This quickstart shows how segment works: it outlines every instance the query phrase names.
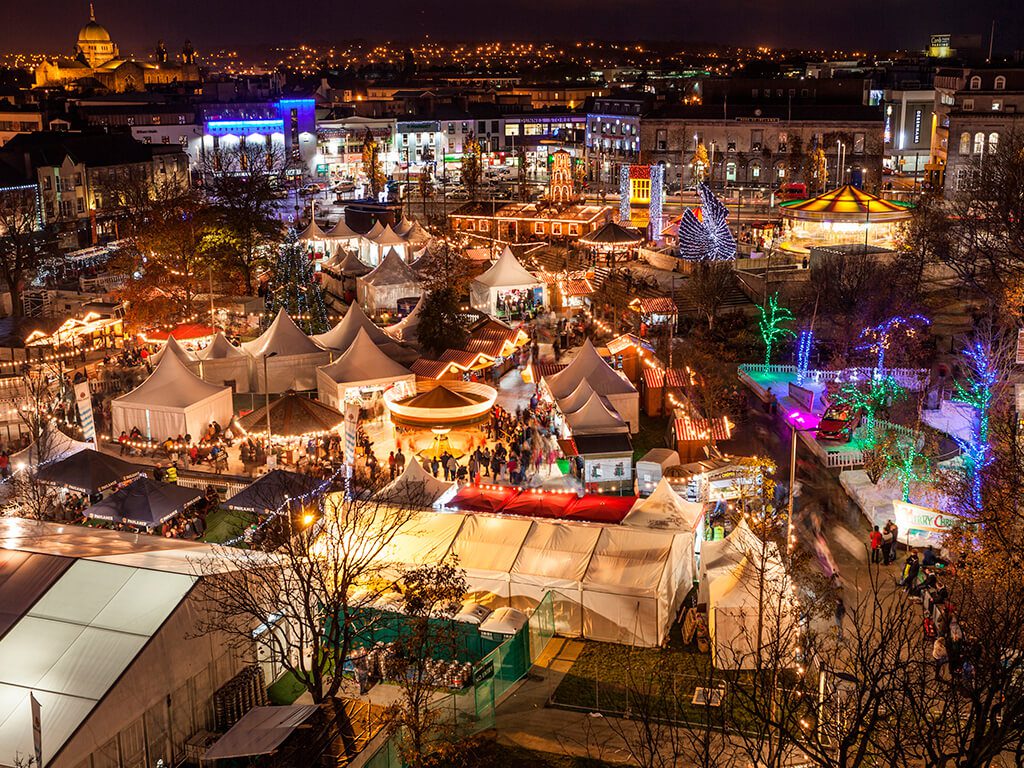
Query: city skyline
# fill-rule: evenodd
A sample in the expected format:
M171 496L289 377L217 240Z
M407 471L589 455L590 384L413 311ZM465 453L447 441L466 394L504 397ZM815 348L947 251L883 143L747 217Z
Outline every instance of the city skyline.
M206 3L203 18L183 3L161 0L141 6L120 0L100 0L95 15L125 50L142 56L162 38L173 52L188 38L201 50L223 47L329 43L351 40L551 40L590 39L628 41L678 41L682 43L878 51L925 48L930 33L981 33L986 44L995 21L995 51L1010 52L1024 47L1024 22L1014 10L1012 0L981 0L968 6L950 1L889 3L876 0L822 4L808 0L769 3L729 0L706 8L699 16L689 10L668 14L651 0L624 5L603 0L587 5L574 0L553 4L530 0L518 4L518 14L496 18L452 11L443 4L397 0L386 23L371 15L361 19L340 6L309 4L283 16L277 5L264 0L254 0L241 18L236 5L220 2ZM70 52L76 31L88 17L88 4L80 0L48 0L39 14L40 5L17 0L6 7L0 27L0 52ZM665 16L678 16L679 24L665 23ZM743 25L730 23L743 18Z

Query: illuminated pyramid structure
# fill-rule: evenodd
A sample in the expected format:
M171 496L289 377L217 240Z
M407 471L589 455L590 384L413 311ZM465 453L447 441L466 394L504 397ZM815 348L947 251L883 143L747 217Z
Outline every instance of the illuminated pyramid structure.
M574 197L574 189L572 167L572 157L566 150L558 150L552 154L552 163L550 175L548 198L552 204L565 204L571 202Z

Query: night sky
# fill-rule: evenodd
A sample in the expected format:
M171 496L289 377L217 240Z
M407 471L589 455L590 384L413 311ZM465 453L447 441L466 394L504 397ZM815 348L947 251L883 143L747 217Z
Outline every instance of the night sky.
M362 38L377 40L417 39L427 35L439 40L492 39L573 40L579 38L634 40L664 39L728 44L875 49L924 48L931 32L983 32L987 36L993 18L997 22L996 48L1007 52L1024 47L1024 0L726 0L683 3L679 0L526 0L468 3L457 0L387 0L377 3L343 0L316 3L311 0L190 0L96 0L96 14L125 53L145 54L162 37L174 52L187 37L201 50L217 46L340 40ZM69 50L82 23L87 19L88 0L0 0L0 51Z

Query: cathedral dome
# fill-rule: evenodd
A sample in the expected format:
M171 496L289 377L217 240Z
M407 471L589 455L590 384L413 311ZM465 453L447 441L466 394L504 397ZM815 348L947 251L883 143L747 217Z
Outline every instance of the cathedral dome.
M90 20L80 31L78 38L79 43L109 43L111 38L108 32L104 27L94 20Z

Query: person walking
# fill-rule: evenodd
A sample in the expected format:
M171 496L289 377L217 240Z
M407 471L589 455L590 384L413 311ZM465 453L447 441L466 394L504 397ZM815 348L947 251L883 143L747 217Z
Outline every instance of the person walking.
M869 536L870 548L870 561L873 565L881 562L882 557L881 546L882 548L883 537L879 529L879 526L875 525Z
M894 538L894 534L892 528L892 521L887 521L882 532L881 552L882 558L882 564L886 566L890 565L893 561L892 552L892 542Z
M446 460L446 474L450 481L456 481L459 468L458 463L454 456L449 454Z
M394 451L390 451L388 459L389 475L389 480L394 480L396 476L396 459Z

